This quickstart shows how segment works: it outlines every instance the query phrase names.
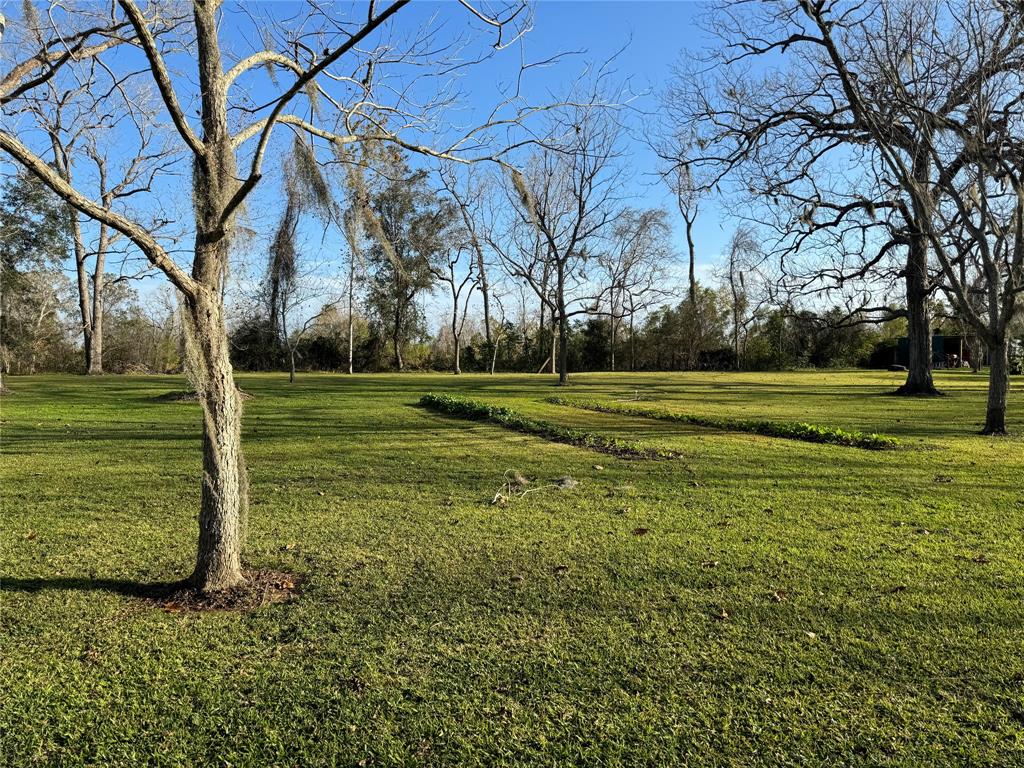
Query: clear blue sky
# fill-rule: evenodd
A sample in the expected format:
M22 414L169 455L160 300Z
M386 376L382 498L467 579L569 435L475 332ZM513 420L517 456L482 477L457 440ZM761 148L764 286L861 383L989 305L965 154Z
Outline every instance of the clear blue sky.
M533 29L524 39L525 60L539 61L561 52L576 52L553 66L532 71L524 83L525 94L535 103L549 102L561 96L586 67L600 66L614 56L615 80L627 82L639 97L634 103L638 113L656 113L659 94L670 78L672 66L684 49L700 49L704 36L696 21L703 8L701 3L684 1L630 2L623 0L539 0ZM657 177L657 159L645 143L644 125L654 118L636 114L630 120L634 134L624 142L631 174L630 188L624 194L629 204L639 207L666 207L675 226L675 244L680 254L686 253L682 223L671 195ZM456 124L473 125L501 98L496 82L506 81L518 72L519 50L510 49L479 65L466 70L459 83L466 104L451 118ZM698 276L703 277L718 259L733 226L713 201L707 201L696 229ZM414 31L435 16L460 29L466 22L466 11L453 0L438 2L415 2L396 16L394 33ZM334 232L323 240L318 228L311 225L306 231L305 251L322 253L321 260L344 249ZM250 206L251 213L266 212L270 218L279 215L273 202L280 195L276 183L267 178ZM265 11L272 16L287 16L289 4L281 3ZM266 231L270 222L256 225ZM241 51L250 49L239 40Z
M678 0L657 2L538 0L533 30L523 39L526 60L540 60L565 51L579 51L554 66L532 71L524 84L527 97L539 104L565 95L566 90L586 66L599 66L618 53L613 67L617 80L629 81L632 91L641 95L634 104L640 112L656 112L659 92L663 89L682 50L702 47L703 35L696 22L703 4ZM670 194L656 177L657 163L642 134L646 120L638 114L632 122L636 134L625 143L632 178L624 196L629 204L639 207L666 206L676 227L676 245L681 254L686 251L681 222ZM467 103L453 119L466 125L487 112L499 97L496 81L510 79L518 70L519 50L512 48L479 66L468 69L460 84ZM289 2L249 3L244 6L226 4L223 31L232 53L245 56L261 45L260 35L250 18L268 24L294 16L300 4ZM468 12L453 0L415 2L397 14L391 34L411 33L435 15L456 30L465 28ZM702 274L718 259L732 226L713 202L708 202L696 229L699 269ZM252 225L266 236L280 214L280 189L276 179L267 176L248 204ZM169 218L189 218L187 172L167 181L157 203ZM179 57L173 62L174 78L186 105L195 98L195 63L188 57ZM341 252L341 244L332 233L321 250L319 237L308 246L325 254ZM266 240L251 243L253 266L264 264ZM267 81L253 85L254 96L269 95L280 90ZM336 6L340 15L366 13L343 2ZM20 11L3 2L9 18L21 16ZM187 252L190 238L183 238L178 247ZM146 280L145 291L163 280ZM286 138L288 132L278 127L277 132ZM121 55L132 57L139 54L126 51ZM182 262L187 262L187 253L181 253Z

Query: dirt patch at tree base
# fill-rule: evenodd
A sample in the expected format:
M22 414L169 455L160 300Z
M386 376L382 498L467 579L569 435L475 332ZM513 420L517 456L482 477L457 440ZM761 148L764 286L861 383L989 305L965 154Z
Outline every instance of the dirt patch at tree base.
M186 582L180 582L166 587L158 593L154 593L143 596L144 602L170 613L213 611L251 611L265 606L291 601L298 593L301 580L293 574L274 570L245 570L245 583L231 589L214 592L201 592Z

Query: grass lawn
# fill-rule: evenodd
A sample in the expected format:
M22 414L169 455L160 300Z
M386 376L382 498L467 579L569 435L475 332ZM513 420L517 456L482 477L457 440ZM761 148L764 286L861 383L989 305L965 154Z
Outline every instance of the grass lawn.
M138 586L185 577L193 565L199 495L199 405L158 399L184 382L176 377L38 377L9 379L14 395L3 398L0 541L0 765L362 766L429 765L659 766L664 765L1024 765L1024 440L977 436L984 413L985 378L957 371L937 375L945 399L910 400L878 395L899 384L899 373L806 373L577 375L566 395L589 399L641 397L657 408L713 417L777 419L894 435L905 445L900 451L866 451L567 408L542 401L559 392L550 376L301 375L293 386L284 375L240 376L246 392L245 438L252 485L247 560L254 567L288 570L305 578L299 598L252 612L169 613L130 595ZM659 460L621 458L415 407L421 394L458 393L558 424L665 447L683 456ZM492 506L507 469L522 473L538 489L567 474L579 482L574 488L547 488ZM1010 429L1024 434L1024 380L1011 391Z

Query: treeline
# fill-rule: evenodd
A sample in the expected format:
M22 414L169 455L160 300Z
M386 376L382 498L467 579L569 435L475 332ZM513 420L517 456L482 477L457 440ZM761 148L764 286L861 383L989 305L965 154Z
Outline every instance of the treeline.
M730 343L731 333L726 309L710 313L702 329L696 329L688 299L673 306L665 305L652 310L633 330L627 329L612 342L612 319L595 315L569 324L567 355L569 367L575 371L778 370L798 368L885 367L892 363L898 338L904 333L904 323L898 320L879 325L842 323L838 309L821 314L778 307L762 314L744 329L739 358ZM537 322L506 322L492 334L499 340L496 352L488 343L479 318L475 318L459 354L462 371L487 372L494 358L496 371L533 372L550 369L550 334L538 332ZM346 371L349 363L349 313L332 308L321 313L295 346L297 371ZM248 318L238 323L231 335L232 362L237 369L251 371L286 371L289 367L289 347L278 340L266 318ZM358 312L353 318L352 368L359 373L396 370L389 328ZM449 332L429 334L422 329L413 338L403 341L403 366L408 369L450 371L454 363L454 340ZM700 288L706 304L713 308L721 292Z

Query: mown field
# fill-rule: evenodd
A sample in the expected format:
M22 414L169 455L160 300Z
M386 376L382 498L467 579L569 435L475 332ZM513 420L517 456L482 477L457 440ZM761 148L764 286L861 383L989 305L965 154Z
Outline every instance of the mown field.
M985 379L956 371L937 376L947 398L909 401L880 394L899 384L899 373L577 375L569 396L629 400L695 415L792 420L894 435L904 444L897 452L822 445L568 408L542 402L559 391L549 376L303 375L291 386L283 375L241 376L246 392L245 440L253 488L247 556L252 567L288 570L305 579L297 599L251 612L170 612L137 599L141 587L184 577L193 565L200 458L198 404L159 400L185 384L178 377L38 377L10 379L14 394L1 400L2 436L0 556L0 765L334 766L477 765L617 766L1022 765L1024 757L1024 440L980 437ZM560 424L663 447L682 456L652 460L621 458L424 410L415 405L425 392L455 392ZM492 505L508 471L525 476L530 493ZM1024 434L1023 380L1011 392L1010 428ZM554 487L566 475L579 485Z

